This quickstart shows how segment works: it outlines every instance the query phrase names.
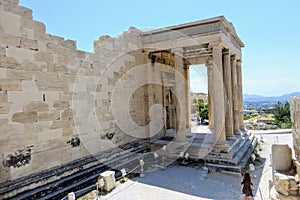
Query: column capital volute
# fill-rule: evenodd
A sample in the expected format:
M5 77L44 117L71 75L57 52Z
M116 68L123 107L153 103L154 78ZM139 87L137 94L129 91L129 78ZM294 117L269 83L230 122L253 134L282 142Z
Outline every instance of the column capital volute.
M208 67L212 67L212 63L213 65L212 60L211 56L210 55L207 60L205 65Z
M231 61L232 60L236 60L236 55L234 54L230 54Z
M236 59L237 64L241 64L242 62L243 61L239 58Z
M230 57L231 54L230 49L228 49L224 48L223 51L224 56L225 55L229 55Z

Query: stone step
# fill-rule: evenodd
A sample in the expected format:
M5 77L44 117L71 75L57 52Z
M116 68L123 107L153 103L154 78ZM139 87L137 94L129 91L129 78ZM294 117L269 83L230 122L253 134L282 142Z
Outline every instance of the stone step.
M215 152L211 151L211 147L210 149L203 149L201 145L201 149L198 147L191 146L188 150L188 153L193 156L197 156L199 153L200 150L201 152L201 154L206 156L201 158L205 159L203 158L207 158L216 159L214 158L229 159L227 160L233 159L247 140L249 137L253 137L253 136L245 134L243 137L239 136L233 144L230 151L227 153L219 152ZM203 151L206 151L206 154L203 153Z
M209 158L211 157L206 158L207 162L212 163L219 164L234 165L238 165L240 161L255 137L253 135L246 139L242 147L240 148L239 148L238 152L234 157L233 159L219 158Z
M238 164L234 165L222 164L211 163L207 163L207 166L221 169L229 171L238 172L242 173L241 172L243 167L245 166L249 159L253 151L257 144L257 138L253 137L253 139L247 149L244 153L240 160Z
M238 138L236 143L235 144L228 153L219 153L213 152L209 153L209 157L212 158L219 158L217 157L221 158L228 159L233 159L237 153L238 153L249 137L252 137L248 135L245 135L245 136Z

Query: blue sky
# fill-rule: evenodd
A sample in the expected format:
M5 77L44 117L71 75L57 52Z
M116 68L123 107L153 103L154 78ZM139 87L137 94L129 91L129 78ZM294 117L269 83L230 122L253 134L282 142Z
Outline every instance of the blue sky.
M240 1L234 0L220 1L184 0L186 1L164 0L159 0L145 1L141 0L113 1L91 0L84 1L72 0L20 0L20 4L33 10L34 19L45 23L47 28L47 33L56 35L77 41L77 48L83 50L93 52L93 41L98 39L102 35L106 35L117 36L132 26L142 29L157 28L189 22L212 17L223 15L233 23L239 36L245 44L243 50L243 85L244 93L253 94L258 94L268 96L275 96L296 91L300 91L300 46L300 0L264 0ZM198 83L202 85L198 87L193 86L193 91L202 90L204 82L198 79Z

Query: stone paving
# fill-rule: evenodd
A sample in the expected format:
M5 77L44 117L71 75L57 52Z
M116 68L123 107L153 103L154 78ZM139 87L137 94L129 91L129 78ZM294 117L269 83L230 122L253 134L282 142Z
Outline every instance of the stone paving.
M145 200L162 199L168 200L181 199L193 199L197 200L208 199L221 200L244 199L241 193L240 182L243 177L217 172L210 172L205 178L203 175L202 170L188 167L170 165L166 170L158 170L147 173L144 178L136 178L119 185L114 191L98 199L118 200L116 199L129 200L133 199L136 200L141 199ZM271 148L272 144L276 143L281 144L287 144L292 148L292 134L267 134L255 133L261 142L261 150L259 154L265 163L259 167L253 172L251 174L255 186L254 199L260 200L261 199L265 200L269 199L269 182L272 178L272 169L270 160ZM89 198L94 200L95 196Z

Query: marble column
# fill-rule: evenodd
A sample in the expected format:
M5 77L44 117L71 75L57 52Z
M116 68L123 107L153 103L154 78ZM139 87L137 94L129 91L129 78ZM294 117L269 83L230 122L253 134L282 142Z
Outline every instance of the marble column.
M190 79L189 70L189 66L185 66L184 69L185 86L185 99L186 107L185 105L186 113L186 128L190 128L191 126L191 114L190 116L191 110L190 93Z
M206 63L207 69L208 85L208 107L209 129L213 130L214 128L214 123L213 108L213 104L212 100L213 98L212 89L213 85L212 72L212 59L210 58L209 57Z
M239 129L242 131L246 130L244 129L244 125L243 108L243 99L242 82L242 75L241 60L237 60L237 74L238 96L239 113Z
M226 139L225 127L224 94L223 74L222 57L222 46L218 45L214 45L212 49L212 76L213 82L212 93L214 98L212 99L213 103L214 127L214 138L215 146L218 147L225 147L227 146Z
M185 105L186 107L185 98L185 86L184 69L184 65L182 56L178 53L174 53L175 74L175 85L176 105L176 137L175 141L178 142L185 142L186 140L186 110Z
M235 139L233 127L233 119L232 100L232 89L231 70L231 62L230 58L229 51L226 51L223 56L224 60L223 58L224 64L223 62L224 76L224 81L225 93L224 97L225 105L225 124L226 138L229 139Z
M235 56L231 56L231 63L232 85L232 93L233 113L233 117L234 133L236 134L240 134L239 123L239 106L238 101L239 103L238 96L237 78L236 61L236 60Z

